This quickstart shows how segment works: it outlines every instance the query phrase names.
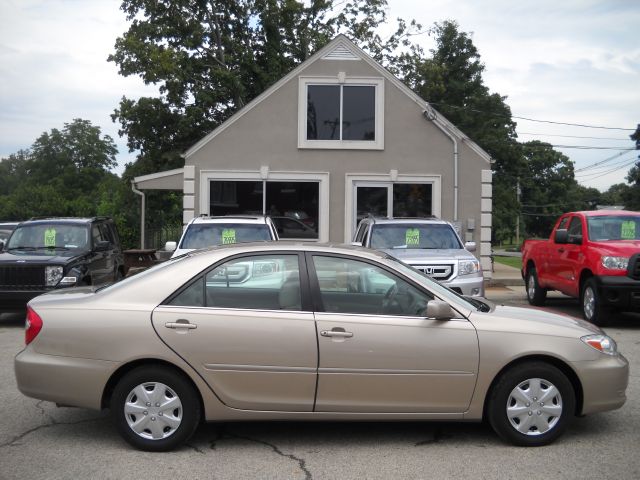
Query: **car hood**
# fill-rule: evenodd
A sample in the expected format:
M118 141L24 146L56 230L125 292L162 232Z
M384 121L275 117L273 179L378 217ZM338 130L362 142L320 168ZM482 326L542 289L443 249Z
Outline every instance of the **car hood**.
M590 242L591 247L599 250L601 254L606 254L614 256L630 256L640 251L640 241L636 240L618 240L614 241L608 241Z
M82 256L88 252L84 251L80 252L76 250L57 250L53 251L41 250L13 250L10 252L4 252L0 253L0 264L49 264L56 265L69 263L71 259Z
M488 302L493 308L490 312L472 312L469 318L480 331L484 329L547 335L574 337L597 333L603 333L600 328L586 321L568 315L553 313L540 308L532 307L523 308L492 304Z
M461 260L471 260L476 258L471 253L463 249L382 249L382 251L408 264L418 264L426 262L451 262L452 259Z

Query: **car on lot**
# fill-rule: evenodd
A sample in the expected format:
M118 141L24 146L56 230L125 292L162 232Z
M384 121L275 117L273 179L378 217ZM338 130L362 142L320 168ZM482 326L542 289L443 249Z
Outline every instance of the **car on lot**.
M301 221L294 218L283 216L272 216L270 217L274 224L278 233L279 239L300 239L307 240L318 239L318 232Z
M434 217L412 218L393 218L369 216L361 220L356 231L353 243L385 252L412 266L459 293L464 295L484 297L484 279L480 262L471 252L476 250L475 242L463 243L452 224Z
M16 385L26 395L60 404L93 409L110 408L117 431L135 448L163 452L181 445L193 434L200 421L281 420L429 420L488 421L502 438L519 446L548 445L564 431L572 417L619 408L625 403L629 366L614 341L593 324L543 311L493 305L489 300L464 297L388 255L373 250L306 243L276 242L231 245L190 252L105 288L88 287L46 294L33 299L28 306L24 349L15 358Z
M105 217L91 217L89 218L43 218L21 222L16 227L0 255L0 312L23 310L30 299L53 289L62 289L82 285L99 285L115 282L125 275L124 259L117 230L112 219Z
M617 311L640 312L640 212L617 210L597 210L565 213L558 220L548 240L527 239L522 246L522 276L527 286L527 297L530 304L538 306L545 304L547 291L557 290L568 296L579 299L584 318L602 327Z
M9 237L13 231L20 222L0 222L0 250L1 252Z
M186 225L179 242L166 242L165 251L173 251L172 258L194 250L217 245L263 241L275 241L279 239L276 228L269 216L257 215L246 215L230 216L202 216L194 218Z

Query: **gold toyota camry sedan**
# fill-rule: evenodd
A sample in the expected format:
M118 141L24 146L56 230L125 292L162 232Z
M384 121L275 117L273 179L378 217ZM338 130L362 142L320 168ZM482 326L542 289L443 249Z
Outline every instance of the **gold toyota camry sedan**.
M116 427L126 441L142 450L167 451L187 441L201 421L268 420L360 420L373 421L428 420L488 421L501 438L518 446L548 445L564 431L571 417L619 408L625 401L629 366L612 339L591 323L538 310L497 306L488 301L463 297L387 255L354 247L279 242L228 246L188 253L108 287L59 290L34 298L28 305L25 349L15 357L15 371L19 388L25 395L66 405L111 411Z

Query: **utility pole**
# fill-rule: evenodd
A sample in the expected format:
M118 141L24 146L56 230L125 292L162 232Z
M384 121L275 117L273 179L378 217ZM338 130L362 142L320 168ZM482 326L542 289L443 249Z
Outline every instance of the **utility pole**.
M516 228L516 245L520 245L520 213L519 208L520 210L520 199L521 191L519 182L519 178L518 176L516 187L517 205Z

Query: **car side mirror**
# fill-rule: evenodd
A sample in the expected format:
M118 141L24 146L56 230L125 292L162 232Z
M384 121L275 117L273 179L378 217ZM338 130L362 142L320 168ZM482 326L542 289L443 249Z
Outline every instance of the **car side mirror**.
M453 310L450 305L446 302L439 300L430 300L427 304L425 311L426 317L430 319L441 320L449 320L455 316Z
M173 241L169 241L165 243L165 248L164 246L165 251L173 252L174 251L177 249L177 242Z
M98 241L95 247L95 251L100 252L108 251L111 247L111 243L107 240L100 240L102 241Z
M476 250L476 242L467 242L464 244L464 248L468 251L471 252L475 252Z
M554 241L558 244L564 244L568 243L568 231L565 229L560 229L556 230Z

